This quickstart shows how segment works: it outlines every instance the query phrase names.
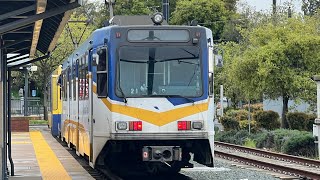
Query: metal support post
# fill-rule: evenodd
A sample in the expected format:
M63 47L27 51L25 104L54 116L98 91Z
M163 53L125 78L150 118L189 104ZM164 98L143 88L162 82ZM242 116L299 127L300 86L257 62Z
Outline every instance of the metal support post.
M4 125L3 110L4 109L0 108L0 152L0 177L1 179L5 179L6 175L5 176L6 169L5 156L4 151L5 153L5 145L3 136L4 134ZM3 57L2 42L2 38L0 35L0 107L4 106L3 105L3 93L4 95L3 86L3 61L4 63Z
M317 86L317 117L314 122L313 131L313 136L317 137L317 141L316 142L318 146L318 157L320 160L320 136L319 138L320 134L320 75L315 75L314 77L313 75L313 80L316 82Z
M249 136L251 132L251 104L249 99L248 104L248 110L249 110L248 114L248 118L249 132Z
M0 97L1 124L1 128L2 132L1 137L1 149L2 153L1 154L2 165L2 170L1 175L2 173L2 179L8 179L7 172L7 146L7 121L6 123L7 117L7 91L6 80L7 74L6 70L5 55L3 48L1 46L3 45L2 40L2 36L0 39L0 63L1 68L0 75L1 73L0 84L1 88L0 93L1 99Z
M223 100L223 85L220 85L220 108L221 116L222 118L224 113Z
M169 25L169 0L162 0L162 6L164 18L168 23Z
M11 168L11 176L14 176L14 164L12 158L11 143L12 145L11 140L11 81L12 83L11 71L12 70L8 69L8 109L7 107L8 111L8 125L7 129L8 133L8 158L10 162Z
M24 116L28 116L28 104L27 100L28 96L28 71L26 67L24 67L25 80L24 95Z

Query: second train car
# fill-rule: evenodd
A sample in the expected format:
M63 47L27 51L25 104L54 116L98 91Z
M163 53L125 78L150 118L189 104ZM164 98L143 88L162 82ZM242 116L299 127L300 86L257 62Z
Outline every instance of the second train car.
M139 168L152 174L171 172L177 172L184 167L194 167L190 162L191 157L198 163L213 167L214 145L214 124L213 119L214 109L213 86L213 46L211 30L198 26L181 26L161 25L162 14L155 14L153 18L155 24L147 25L134 25L126 26L114 25L95 30L90 37L63 62L62 69L56 84L51 86L57 89L61 89L61 96L57 94L50 97L57 98L51 102L61 101L55 104L61 107L61 112L53 112L58 116L52 120L52 135L58 135L76 150L77 154L88 158L90 165L95 168L108 166L115 170L123 168ZM51 93L60 93L60 91L55 90Z

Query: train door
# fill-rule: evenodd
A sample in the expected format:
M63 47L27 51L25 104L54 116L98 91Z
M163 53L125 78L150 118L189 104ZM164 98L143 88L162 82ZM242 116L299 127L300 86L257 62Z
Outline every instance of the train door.
M76 152L78 152L79 148L79 59L77 59L75 66L75 81L74 92L75 108L75 116L76 126L74 135L75 141L74 141L76 148Z
M93 125L94 121L93 116L93 81L92 74L93 70L92 66L93 58L94 57L92 49L89 51L88 60L88 61L92 63L88 63L89 67L88 82L88 95L89 99L88 103L89 105L89 109L88 124L90 128L89 128L90 146L89 144L90 150L90 154L89 163L93 168Z
M72 66L70 67L69 65L68 72L68 92L67 105L68 103L67 110L68 108L67 113L67 140L66 138L68 145L69 146L70 146L71 138L70 136L71 132L70 124L71 116L71 109L72 93L72 72L71 70Z

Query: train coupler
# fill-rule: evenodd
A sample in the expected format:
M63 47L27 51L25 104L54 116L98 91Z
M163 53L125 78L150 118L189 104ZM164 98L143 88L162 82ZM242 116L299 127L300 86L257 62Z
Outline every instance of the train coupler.
M143 161L155 161L165 162L172 161L181 161L182 159L182 148L177 146L144 146L142 150L142 157Z

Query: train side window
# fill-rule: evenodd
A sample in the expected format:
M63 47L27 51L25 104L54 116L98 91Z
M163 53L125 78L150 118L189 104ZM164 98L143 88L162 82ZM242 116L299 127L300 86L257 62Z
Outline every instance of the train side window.
M84 81L85 79L84 84L84 97L85 99L89 99L89 79L88 66L85 66L84 71Z
M68 70L68 75L69 89L69 99L72 99L72 74L70 66Z
M78 66L77 68L78 64L78 59L75 64L74 62L73 71L73 99L76 100L76 94L77 96L76 92L77 88L76 90L76 82L78 71L77 73L78 69Z
M97 52L98 56L97 73L97 90L98 98L102 98L107 97L108 93L108 70L108 49L105 47L100 49Z
M63 71L62 74L62 98L64 102L66 99L66 85L67 79L66 78L65 71Z

